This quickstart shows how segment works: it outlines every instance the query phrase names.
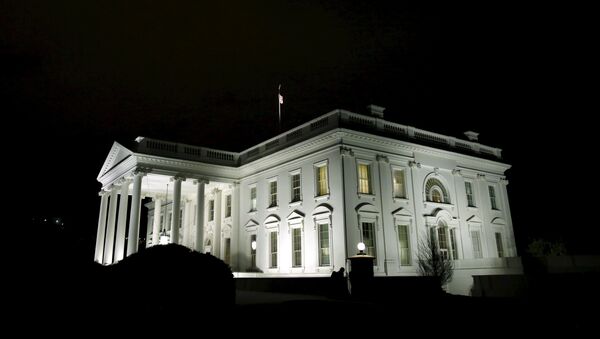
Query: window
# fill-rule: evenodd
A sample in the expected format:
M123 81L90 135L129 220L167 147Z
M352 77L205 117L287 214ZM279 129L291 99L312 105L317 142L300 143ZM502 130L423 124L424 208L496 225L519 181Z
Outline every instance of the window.
M456 233L455 228L450 228L442 222L437 228L437 244L440 255L443 259L450 260L459 260L458 252L458 248L456 238Z
M210 200L209 202L209 206L208 221L212 221L214 220L215 200Z
M328 167L325 163L324 165L319 166L316 168L317 192L317 196L320 196L329 194L328 177Z
M439 203L450 203L449 195L446 189L442 183L438 179L434 178L431 178L427 180L425 187L425 191L426 201L434 202Z
M226 204L225 213L225 217L230 217L231 215L231 200L232 196L230 195L226 195Z
M278 241L277 237L278 233L275 231L269 233L270 241L270 260L269 267L272 268L276 268L278 265L278 260L277 256L278 252Z
M362 163L358 165L358 173L359 189L359 193L370 194L371 194L370 175L370 166L371 165Z
M292 258L292 266L295 267L301 267L302 265L302 245L301 243L302 239L301 230L300 228L293 228L292 231L292 251L293 249Z
M224 262L229 265L230 263L231 242L231 238L225 238L224 249Z
M498 210L496 201L495 188L492 186L488 186L489 195L490 199L491 207L493 210Z
M366 248L366 253L371 256L376 257L377 252L376 251L376 242L375 223L371 222L362 222L362 230L363 242ZM376 265L376 258L374 261L374 265Z
M411 265L410 250L408 232L408 225L399 225L398 228L399 253L400 257L400 265L405 266Z
M402 170L394 170L393 173L393 183L394 197L397 198L406 198L405 187L404 171Z
M251 207L250 211L256 211L257 204L256 195L257 197L256 188L255 186L250 188L250 207Z
M292 175L291 181L292 185L292 200L290 201L294 202L301 201L301 173L297 173Z
M504 257L504 252L503 248L502 237L501 233L497 232L495 234L496 245L497 247L498 257L500 258Z
M473 249L473 254L474 258L481 258L483 257L482 252L480 235L480 231L476 230L472 230L474 231L471 231L471 238Z
M467 205L470 207L475 207L474 197L473 193L472 184L471 182L465 182L465 186L467 201Z
M256 234L252 234L250 238L250 242L251 260L251 267L254 268L256 267L256 245L257 247L256 240Z
M277 206L277 181L273 181L269 182L270 191L269 200L269 207L273 207Z
M329 224L325 223L318 224L319 232L319 266L330 266L330 252L329 229Z

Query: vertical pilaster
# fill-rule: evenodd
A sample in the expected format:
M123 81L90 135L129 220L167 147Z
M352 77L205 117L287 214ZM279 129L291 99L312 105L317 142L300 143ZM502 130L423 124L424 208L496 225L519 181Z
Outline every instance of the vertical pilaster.
M240 186L239 182L233 182L232 199L232 204L231 208L232 214L232 222L231 247L230 258L231 262L230 264L233 270L241 270L239 266L239 256L241 255L242 251L240 247L240 228L241 228L239 220L240 220Z
M115 226L117 210L117 203L118 191L117 186L113 185L110 190L110 199L108 216L108 220L104 250L104 257L103 262L106 264L112 264L113 262L114 249L115 231Z
M127 220L128 193L129 187L129 180L124 180L121 186L120 198L118 214L118 220L116 236L115 255L115 263L121 260L124 258L125 246L126 224Z
M105 238L107 214L108 194L104 191L100 191L99 195L101 199L100 205L98 225L94 260L98 263L103 263L103 259Z
M204 211L205 197L204 199L205 191L205 186L208 182L208 180L203 179L199 179L194 181L197 186L197 191L196 222L196 232L195 247L197 252L204 253Z
M141 169L136 169L133 174L134 174L133 180L132 201L130 217L129 224L129 229L127 245L127 256L137 252L138 251L139 233L139 227L141 204L141 185L143 176L146 174L146 171Z

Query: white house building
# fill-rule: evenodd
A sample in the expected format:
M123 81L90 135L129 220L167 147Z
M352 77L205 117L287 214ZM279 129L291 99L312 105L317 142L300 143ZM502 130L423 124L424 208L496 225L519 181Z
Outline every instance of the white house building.
M329 276L332 271L347 266L347 258L355 254L358 242L364 242L367 252L375 257L375 276L417 275L416 257L419 243L427 233L433 234L443 255L455 260L454 278L447 288L452 293L469 294L474 275L522 273L521 264L517 255L504 173L511 166L501 162L501 150L478 143L476 133L467 131L465 140L385 121L382 107L369 105L370 116L337 109L246 150L236 153L140 137L130 148L114 142L97 180L102 184L95 259L99 263L112 264L137 251L139 245L151 246L162 243L178 243L201 252L209 252L228 263L237 276ZM146 235L140 233L142 198L148 198Z

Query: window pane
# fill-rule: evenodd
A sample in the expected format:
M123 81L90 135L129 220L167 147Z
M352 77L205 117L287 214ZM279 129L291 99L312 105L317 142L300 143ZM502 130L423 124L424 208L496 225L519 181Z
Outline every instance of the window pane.
M480 232L478 231L471 231L471 237L473 248L473 254L474 258L482 258L481 242L480 237Z
M371 194L370 185L370 176L369 169L370 169L368 164L359 164L358 170L359 174L359 193Z
M317 195L319 196L328 194L329 192L328 184L327 167L325 164L324 166L318 167L317 172Z
M301 200L301 181L300 174L296 174L292 176L292 202L299 201Z
M277 244L277 232L271 232L270 235L270 247L271 251L270 266L272 268L276 268L278 264L277 261L277 251L278 253Z
M302 266L302 258L301 237L301 229L299 228L295 228L294 227L292 236L293 244L293 267L298 267Z
M458 253L456 238L455 229L453 228L451 229L450 230L450 238L452 249L452 259L454 260L459 260Z
M320 266L330 266L330 255L329 232L329 224L319 224L319 243L320 249L319 258Z
M269 207L277 206L277 183L276 181L272 181L271 183L270 181L270 194Z
M256 236L257 235L253 234L250 239L251 261L251 265L253 268L256 267L256 249L254 249L252 248L252 244L256 242Z
M408 234L408 225L399 225L398 228L399 252L400 250L400 264L404 266L405 265L410 265L410 250Z
M376 244L375 223L362 223L363 242L366 248L366 253L371 256L376 257L377 252L376 249ZM373 263L376 265L376 258Z
M491 208L495 210L497 209L497 205L496 201L495 190L493 186L488 186L489 193L491 205Z
M400 170L395 170L394 173L394 197L399 198L405 198L405 192L404 175L404 171Z
M252 211L256 210L256 187L252 187L250 190L251 208Z
M465 182L465 187L467 199L468 206L473 207L475 207L473 194L472 190L472 186L470 182Z
M225 217L230 217L231 215L231 195L227 195L226 198L226 210Z
M502 258L503 257L504 257L503 245L502 240L501 233L497 232L495 234L497 249L498 253L498 257Z
M215 202L214 200L210 200L209 203L209 212L208 219L209 221L213 221L214 219L214 214Z

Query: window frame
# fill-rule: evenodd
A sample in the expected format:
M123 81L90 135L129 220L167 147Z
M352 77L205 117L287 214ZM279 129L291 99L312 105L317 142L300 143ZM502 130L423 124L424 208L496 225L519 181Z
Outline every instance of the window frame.
M402 167L400 167L392 166L392 194L394 199L407 199L407 188L406 181L407 183L406 177L407 173L406 168ZM401 195L398 195L398 193L396 189L396 175L397 171L401 173L402 181L402 190Z
M269 191L267 204L268 208L271 208L278 207L278 182L277 178L273 178L268 180L268 193ZM275 190L273 193L273 183L274 185Z
M302 176L301 169L299 169L289 172L290 178L290 204L294 204L301 203L303 199L302 196ZM296 187L293 185L295 184L294 179L295 176L298 176L299 179L298 182L299 185ZM298 197L296 200L295 192L296 188L298 190Z
M474 208L478 207L477 206L476 197L475 198L474 182L470 180L466 180L464 181L465 185L465 194L467 205L467 207ZM467 187L469 187L471 192L468 191Z
M328 159L318 162L313 165L314 169L315 177L315 198L324 197L329 196L331 191L330 192L329 175L329 168ZM321 168L325 167L325 192L321 192L320 188L321 188L320 180Z
M373 162L368 160L357 159L356 174L357 172L357 193L360 195L374 195L373 190L373 165L372 167ZM361 187L363 186L361 180L365 180L365 178L361 178L361 166L366 166L367 172L367 192L363 192Z
M250 206L249 212L256 212L257 210L257 184L255 183L253 184L251 184L248 186L249 190L249 208ZM254 191L254 199L252 196Z

